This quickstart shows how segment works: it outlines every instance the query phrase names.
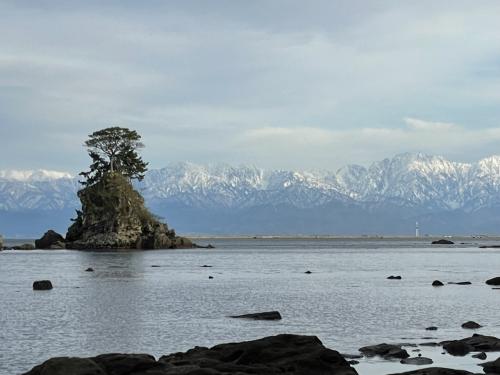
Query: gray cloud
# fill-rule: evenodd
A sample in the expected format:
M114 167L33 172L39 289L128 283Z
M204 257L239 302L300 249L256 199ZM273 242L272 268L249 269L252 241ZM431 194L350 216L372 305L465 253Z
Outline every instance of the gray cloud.
M1 2L3 21L0 27L0 133L4 157L0 161L0 168L48 168L75 172L87 166L86 156L81 146L88 132L113 124L133 127L141 133L147 146L143 153L154 168L178 160L247 162L269 167L302 167L336 168L348 162L364 163L400 151L426 151L465 160L476 159L495 151L491 136L496 140L499 113L499 54L500 30L497 26L500 6L497 1L456 1L451 9L447 1L400 2L364 1L221 1L140 2L130 1L90 2ZM439 142L436 137L436 123L460 124L444 129L438 126ZM432 132L425 129L434 123Z

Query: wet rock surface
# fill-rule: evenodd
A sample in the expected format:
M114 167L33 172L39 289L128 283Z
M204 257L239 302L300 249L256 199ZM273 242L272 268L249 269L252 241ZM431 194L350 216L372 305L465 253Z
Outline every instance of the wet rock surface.
M500 358L499 358L494 361L484 363L479 365L479 366L483 367L484 372L487 374L500 374Z
M399 362L402 364L413 365L423 366L421 365L428 365L433 364L433 360L429 358L423 357L411 357L403 359Z
M360 348L359 351L368 357L380 356L380 357L388 359L395 358L400 359L404 359L410 357L407 351L401 348L401 346L390 344L383 343L377 345L367 346Z
M63 374L94 375L179 375L256 374L269 375L280 374L313 375L357 375L356 370L336 351L324 347L317 337L284 334L247 342L223 344L210 348L196 347L184 353L179 353L163 356L157 361L151 356L144 354L107 354L89 358L53 358L34 368L23 375L59 375Z

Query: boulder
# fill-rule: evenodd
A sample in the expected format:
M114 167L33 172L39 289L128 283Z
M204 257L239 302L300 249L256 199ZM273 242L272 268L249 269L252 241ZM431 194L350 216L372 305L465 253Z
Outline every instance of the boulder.
M173 368L168 374L242 374L260 374L264 375L283 374L306 375L354 375L358 374L338 352L325 348L317 337L283 334L257 340L239 343L224 344L216 346L210 349L197 347L185 353L179 353L161 357L159 361L167 364Z
M444 285L441 281L437 280L434 280L432 284L432 286L437 287L444 286Z
M472 373L467 371L444 368L434 367L430 367L432 368L427 368L402 373L392 374L389 375L475 375Z
M432 244L434 245L438 244L436 245L452 245L455 243L452 241L444 239L442 239L438 240L432 241Z
M462 341L458 340L454 340L446 343L443 345L443 349L447 351L450 355L457 356L464 356L473 351L473 347L470 345Z
M38 280L33 283L33 290L50 290L53 288L52 284L50 280Z
M473 358L477 358L478 359L483 360L487 359L487 356L485 352L481 352L481 353L473 355L472 356Z
M500 339L493 336L488 336L477 334L473 334L471 337L465 338L458 341L465 343L474 349L471 351L482 352L496 352L500 351Z
M421 366L422 365L428 365L433 364L433 360L429 358L419 356L417 357L412 357L403 359L399 362L402 364L413 365Z
M63 236L58 233L52 230L48 230L40 239L36 240L35 241L35 247L38 249L51 249L51 246L59 246L59 244L64 244L65 240Z
M488 362L487 362L480 364L478 365L482 367L483 367L484 372L487 374L500 374L500 358L499 358L494 361Z
M356 370L337 352L324 347L318 337L283 334L246 342L224 344L218 345L212 348L196 347L184 353L179 353L163 356L157 361L151 356L144 354L106 354L89 358L53 358L34 368L23 375L176 375L226 375L233 374L244 375L248 374L275 375L281 374L300 375L357 375Z
M281 320L282 318L281 314L277 311L272 311L268 312L254 313L249 314L230 316L232 318L241 318L245 319L262 320Z
M482 327L481 325L473 321L469 321L467 322L462 324L461 327L465 329L478 329Z
M500 284L500 277L497 277L490 279L486 281L486 284L490 285L499 286Z
M401 348L401 346L383 343L376 345L368 346L360 348L359 351L368 357L380 356L386 359L390 359L395 358L402 359L410 357L407 351Z

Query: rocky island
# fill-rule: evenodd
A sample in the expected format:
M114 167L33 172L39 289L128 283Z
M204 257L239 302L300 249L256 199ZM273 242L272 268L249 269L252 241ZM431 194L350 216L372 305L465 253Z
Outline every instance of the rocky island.
M140 140L140 135L135 131L119 127L111 127L93 132L85 143L92 161L90 171L79 173L83 178L82 189L77 193L82 206L64 238L53 231L48 231L37 243L37 248L100 249L153 249L190 248L194 246L189 239L177 236L175 232L146 208L143 197L132 185L133 180L142 180L147 169L147 165L137 153L138 149L144 147Z

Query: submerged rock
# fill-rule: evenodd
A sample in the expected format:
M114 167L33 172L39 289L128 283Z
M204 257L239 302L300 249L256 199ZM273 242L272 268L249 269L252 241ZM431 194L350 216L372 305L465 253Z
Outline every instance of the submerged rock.
M52 230L48 230L41 238L35 241L35 247L38 249L51 249L64 248L65 240L63 236L56 232Z
M424 365L428 365L433 364L433 360L429 358L418 356L420 357L412 357L403 359L399 362L402 364L413 365L417 365L419 366Z
M125 177L118 173L109 173L99 181L79 191L78 195L82 204L82 210L77 212L77 217L68 230L66 237L68 248L75 249L158 249L181 248L192 248L193 244L189 239L176 236L175 231L168 228L167 224L160 221L148 211L144 204L144 200Z
M53 286L50 280L38 280L33 283L33 290L49 290L53 289Z
M368 346L360 348L359 351L368 357L379 356L388 359L395 358L402 359L410 357L407 351L401 348L401 346L383 343L376 345Z
M163 356L157 361L151 356L144 354L107 354L89 358L53 358L34 368L23 375L79 374L86 375L140 375L144 374L159 375L202 375L251 374L272 375L276 374L305 375L357 375L356 370L336 351L324 347L318 337L283 334L246 342L223 344L211 348L197 347L184 353L179 353Z
M282 318L281 314L277 311L271 311L269 312L254 313L248 314L231 316L231 318L254 319L252 320L281 320Z

